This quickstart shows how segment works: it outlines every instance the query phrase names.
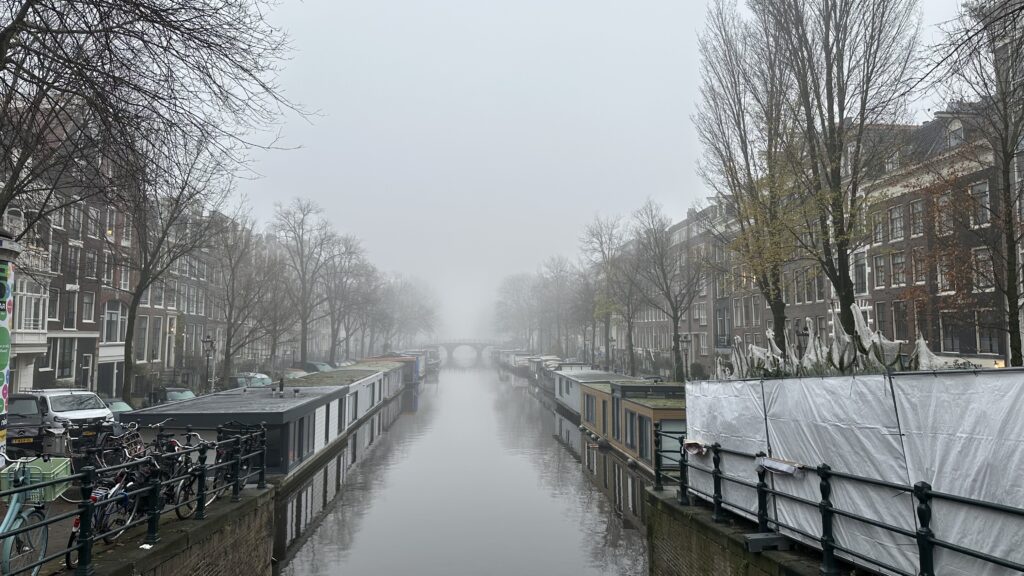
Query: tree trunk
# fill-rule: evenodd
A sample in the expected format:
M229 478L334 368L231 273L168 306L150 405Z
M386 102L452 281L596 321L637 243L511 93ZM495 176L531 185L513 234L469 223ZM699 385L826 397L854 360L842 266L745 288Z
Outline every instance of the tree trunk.
M1006 260L1005 287L1009 338L1010 366L1024 366L1024 356L1022 356L1022 347L1020 317L1020 281L1018 269L1018 246L1016 225L1014 195L1012 191L1011 176L1011 163L1005 160L1000 165L1000 176L1002 180L1002 202L1004 223L1002 232L1004 237Z
M304 364L307 362L308 344L309 321L306 317L300 320L300 362Z
M276 367L276 358L279 336L275 333L270 336L269 358L270 364L270 370L271 372L275 371Z
M686 368L684 365L681 353L679 325L679 314L678 310L674 310L671 316L673 333L672 340L672 350L674 371L674 380L677 382L685 382Z
M611 357L611 336L610 332L611 322L611 313L606 313L604 319L604 348L605 352L604 356L605 370L608 371L611 367L610 363Z
M596 341L597 323L596 319L593 319L590 326L591 328L591 338L590 359L590 363L592 367L596 360Z
M124 371L121 395L122 400L134 406L132 402L132 389L135 370L134 359L134 343L135 325L138 308L138 298L135 293L132 293L129 305L126 332L124 347Z
M634 377L637 376L636 357L634 344L633 325L633 321L627 321L627 342L629 365L629 375Z
M222 377L225 385L232 372L233 356L232 352L233 338L230 329L226 329L225 334L224 351L222 365Z
M337 349L340 343L339 340L339 333L340 327L335 327L334 323L330 321L331 329L329 355L329 364L334 365L337 360Z
M786 316L786 302L781 298L781 293L777 291L774 297L769 300L769 304L772 314L773 321L774 339L776 346L786 354L785 334Z
M847 334L852 336L856 334L856 327L852 307L856 303L854 285L849 271L850 257L844 244L838 248L837 257L837 272L841 285L836 289L840 307L840 322L843 329ZM852 339L860 346L859 338Z

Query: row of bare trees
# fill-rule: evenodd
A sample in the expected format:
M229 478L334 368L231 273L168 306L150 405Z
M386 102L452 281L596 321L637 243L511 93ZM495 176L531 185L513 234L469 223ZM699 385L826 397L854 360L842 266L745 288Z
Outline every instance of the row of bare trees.
M883 166L906 166L906 160L921 162L906 186L943 195L970 187L967 179L989 169L991 195L936 202L931 216L959 224L962 234L949 235L957 246L933 243L931 262L947 258L971 235L970 247L984 247L989 256L974 265L970 250L954 259L974 267L967 275L985 276L1004 302L1002 329L1008 336L1011 365L1024 365L1021 347L1022 272L1020 215L1022 180L1015 172L1024 139L1024 13L1018 0L966 3L961 15L944 26L944 41L928 48L919 41L920 18L917 0L747 0L741 10L734 0L716 0L709 9L708 25L700 40L702 64L701 101L695 120L705 153L700 172L729 216L709 225L749 274L771 309L775 326L784 326L787 314L782 281L787 264L814 262L834 288L843 330L854 334L853 255L871 242L872 228L868 215L880 198L879 176ZM905 134L913 127L910 104L923 94L949 103L941 116L957 138L935 144L940 150L921 153L927 160L902 158L908 149ZM776 330L776 345L785 350L783 330Z
M660 313L672 328L672 360L674 377L682 382L686 371L681 351L680 324L704 282L706 254L688 246L685 237L672 228L673 221L656 203L648 201L629 217L598 217L582 232L580 264L573 265L563 257L550 257L536 274L520 274L507 277L499 288L496 316L499 330L519 340L532 349L562 355L574 355L596 364L598 350L604 350L606 364L612 347L612 321L620 321L625 328L629 374L636 375L639 369L634 344L635 323L641 310L648 308ZM603 345L598 345L598 332L603 335Z

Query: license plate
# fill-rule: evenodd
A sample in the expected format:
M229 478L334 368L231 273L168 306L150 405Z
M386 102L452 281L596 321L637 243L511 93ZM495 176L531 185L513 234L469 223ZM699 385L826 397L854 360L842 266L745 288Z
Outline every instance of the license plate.
M97 432L93 431L84 431L83 434L83 436L95 436Z
M15 438L11 439L11 442L15 444L23 444L32 443L35 439L31 437L22 437L20 438Z

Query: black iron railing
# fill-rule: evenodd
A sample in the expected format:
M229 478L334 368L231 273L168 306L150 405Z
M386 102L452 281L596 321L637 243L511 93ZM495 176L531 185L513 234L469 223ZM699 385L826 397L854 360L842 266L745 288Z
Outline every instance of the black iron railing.
M58 559L76 557L75 576L94 575L93 550L95 545L114 534L120 534L138 526L146 524L145 543L152 544L160 540L161 516L187 507L190 512L183 517L200 522L206 518L206 506L214 501L214 496L231 492L231 501L239 501L242 488L255 481L258 489L266 489L266 429L261 426L254 430L242 432L218 428L218 441L202 442L194 446L181 446L171 452L153 451L120 464L101 468L87 466L77 473L42 482L27 484L0 491L0 499L48 487L69 484L68 491L78 490L81 496L76 510L46 516L42 521L0 532L0 546L13 537L68 521L78 523L78 537L74 544L63 547L48 547L35 562L4 573L4 576L33 573L37 568ZM130 521L98 532L94 520L104 508L138 498L144 512ZM105 480L123 471L147 479L114 496L98 497L95 489ZM165 488L189 481L195 484L195 496L168 504L165 500ZM165 448L169 437L161 426L156 435L155 448ZM153 470L165 465L173 474L162 474ZM213 464L208 463L211 452L219 456ZM174 466L174 462L190 464ZM24 504L31 508L31 501ZM210 485L213 478L219 479Z
M1000 513L1024 520L1024 509L932 490L931 484L922 481L911 485L891 482L834 470L826 463L815 466L797 465L798 470L817 475L820 500L816 501L770 487L767 478L769 471L755 463L766 456L763 452L751 453L729 449L718 444L690 444L690 448L699 451L711 451L711 468L689 461L685 433L662 431L660 423L655 423L655 477L654 490L661 492L666 484L677 485L677 504L690 505L690 493L694 494L709 502L712 509L712 519L717 522L730 522L729 508L748 514L757 521L757 532L766 533L784 529L818 544L821 550L820 575L840 575L836 553L843 553L856 564L871 569L882 569L903 576L935 576L937 568L935 557L935 549L944 549L1011 570L1024 572L1023 564L936 537L932 529L935 501L951 502L981 510ZM835 479L863 485L870 485L910 495L914 498L917 527L912 530L834 506ZM918 552L918 570L914 572L897 567L836 541L834 526L836 517L848 518L915 541ZM821 534L817 535L773 517L770 513L769 496L817 509L821 519ZM748 458L757 475L757 483L728 475L722 469L722 454ZM723 485L727 482L754 490L757 496L756 510L744 508L740 503L727 501L724 496ZM689 481L689 470L695 470L711 475L712 493L694 487ZM662 438L669 438L679 444L678 449L662 450ZM664 465L665 461L677 464L679 468L671 470Z

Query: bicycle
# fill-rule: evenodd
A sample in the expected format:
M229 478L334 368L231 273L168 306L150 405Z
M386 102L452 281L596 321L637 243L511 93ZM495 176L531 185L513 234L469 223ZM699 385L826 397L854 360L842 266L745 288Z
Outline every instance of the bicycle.
M0 570L5 574L27 571L31 565L41 562L45 558L49 532L45 523L47 502L52 500L67 488L67 484L58 484L34 490L18 492L11 496L5 516L0 526L0 533L23 531L5 538L0 545ZM70 464L67 458L50 458L47 454L33 457L12 460L10 466L5 471L5 478L15 488L25 486L33 481L42 482L47 473L55 473ZM30 467L29 464L41 459L51 467L47 471L38 466ZM37 576L42 565L36 565L29 573L33 576ZM30 496L33 500L26 505Z

